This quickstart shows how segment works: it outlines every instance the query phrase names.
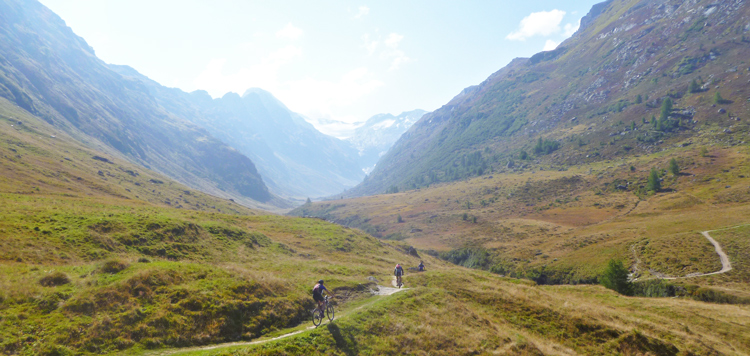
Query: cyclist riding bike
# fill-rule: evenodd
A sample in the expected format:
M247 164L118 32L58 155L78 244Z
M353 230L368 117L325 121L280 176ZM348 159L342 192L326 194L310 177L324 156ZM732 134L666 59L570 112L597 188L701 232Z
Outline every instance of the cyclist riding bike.
M394 270L394 275L396 276L397 280L397 286L400 288L402 284L402 276L404 273L402 266L399 264L397 264Z
M323 304L325 299L321 293L325 292L335 298L335 295L324 286L324 280L321 279L313 288L312 293L313 291L313 298L318 305L318 309L320 310L322 315L323 309Z
M420 264L418 266L418 271L422 272L423 271L425 270L425 267L422 261L420 261Z

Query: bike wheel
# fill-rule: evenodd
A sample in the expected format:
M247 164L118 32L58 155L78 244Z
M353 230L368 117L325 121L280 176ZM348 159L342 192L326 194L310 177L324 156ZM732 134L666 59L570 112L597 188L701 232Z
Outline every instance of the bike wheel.
M334 318L334 306L329 304L326 309L326 314L329 321L332 321Z
M320 325L323 319L323 316L317 308L312 311L312 313L313 323L316 327Z

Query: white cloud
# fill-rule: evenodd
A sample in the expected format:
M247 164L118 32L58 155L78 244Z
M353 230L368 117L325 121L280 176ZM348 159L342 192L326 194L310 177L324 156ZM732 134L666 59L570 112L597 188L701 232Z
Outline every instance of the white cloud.
M517 30L507 35L505 39L523 41L529 38L537 35L548 36L561 31L560 24L566 12L565 11L554 9L556 10L531 13L530 15L522 19Z
M548 39L545 44L543 50L544 51L550 51L556 49L559 44L560 43Z
M386 46L393 48L397 48L399 43L403 38L403 36L396 33L391 33L385 40L384 42Z
M368 55L373 55L379 45L379 40L371 40L369 34L364 34L362 37L364 44L361 46L366 49L368 53Z
M580 27L580 18L576 24L572 24L570 23L565 25L564 27L564 31L563 33L566 38L572 36Z
M389 68L389 71L397 70L404 64L412 61L412 59L407 56L404 51L398 49L400 42L405 37L396 33L390 33L387 38L383 41L386 47L380 54L380 58L382 59L391 61L391 64Z
M359 19L369 14L370 8L366 6L360 6L358 10L358 14L354 16L354 19Z
M288 23L284 28L276 33L276 37L281 38L293 40L297 39L303 35L303 30L300 29L294 26L290 23Z

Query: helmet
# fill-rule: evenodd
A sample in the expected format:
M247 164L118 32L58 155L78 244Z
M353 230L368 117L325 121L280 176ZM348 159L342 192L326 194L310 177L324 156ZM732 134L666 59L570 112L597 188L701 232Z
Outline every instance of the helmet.
M320 284L324 284L324 279L323 281L322 279L317 282Z
M399 265L398 263L396 267L400 267L400 263Z

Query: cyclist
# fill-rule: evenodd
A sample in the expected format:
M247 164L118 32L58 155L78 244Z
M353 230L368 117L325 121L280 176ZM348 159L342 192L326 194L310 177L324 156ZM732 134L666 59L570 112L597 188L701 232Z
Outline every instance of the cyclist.
M404 273L402 266L399 264L397 264L394 270L394 274L397 278L397 284L400 289L401 284L402 286L401 278Z
M322 314L324 309L323 308L324 298L322 294L325 291L328 295L329 293L332 297L336 296L324 286L324 280L321 279L313 288L312 293L313 291L313 298L318 305L318 307Z
M423 271L425 270L425 265L424 267L423 261L420 261L420 264L418 266L418 271L422 272Z

